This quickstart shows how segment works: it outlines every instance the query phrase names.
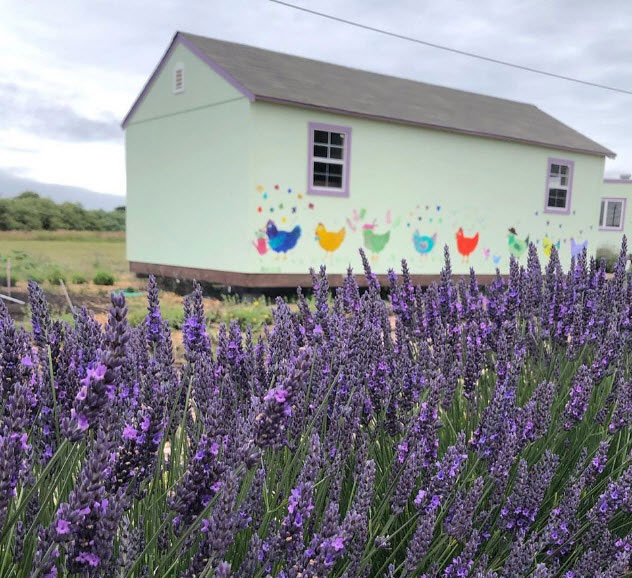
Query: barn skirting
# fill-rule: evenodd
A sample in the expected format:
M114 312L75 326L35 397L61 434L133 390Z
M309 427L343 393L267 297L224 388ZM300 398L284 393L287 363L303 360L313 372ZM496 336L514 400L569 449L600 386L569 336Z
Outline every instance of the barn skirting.
M152 274L158 276L181 279L197 280L226 286L246 288L276 288L311 287L312 281L310 274L276 273L246 273L225 271L130 261L130 270L135 273L142 274ZM440 279L440 274L414 274L410 276L415 285L427 286ZM342 286L346 275L338 274L327 274L330 286L335 287ZM496 275L484 274L476 276L480 285L487 285L494 279ZM355 272L358 285L366 287L366 280L361 270ZM387 285L387 275L377 275L382 286ZM454 275L458 277L462 275Z

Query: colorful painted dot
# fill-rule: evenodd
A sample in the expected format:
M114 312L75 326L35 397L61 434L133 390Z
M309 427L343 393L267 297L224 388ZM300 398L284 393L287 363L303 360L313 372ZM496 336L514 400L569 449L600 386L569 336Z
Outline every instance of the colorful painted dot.
M540 215L539 214L538 210L537 212L536 210L534 214L536 215L534 216L536 216Z
M575 215L576 214L576 210L573 210L572 214Z
M583 234L583 230L579 230L579 234Z
M426 204L425 209L428 210L429 208L428 204L427 206Z
M407 227L410 227L410 223L407 223Z
M263 196L264 199L267 199L268 195L267 193L264 193Z
M298 199L302 199L303 197L303 195L299 193L297 196L298 196Z
M297 211L297 207L295 206L296 207L292 207L292 212L294 215Z
M562 224L559 224L559 228L562 228Z
M281 219L282 223L286 223L287 219L284 217Z
M442 219L441 218L437 221L440 223L442 223Z
M441 206L438 205L436 208L437 211L440 211L441 210Z
M272 206L270 209L270 212L274 212L274 208Z
M263 209L262 208L260 205L257 209L258 212L261 213Z
M274 188L277 190L279 190L279 185L277 184L275 184Z
M265 189L264 188L261 184L257 185L256 190L260 192L261 192Z
M430 218L430 222L433 222L433 220L434 219Z
M290 188L288 188L287 191L289 194L292 193L292 189Z
M308 206L309 209L314 209L314 205L313 203L309 203Z
M550 225L550 221L547 220L546 223L547 226Z
M420 217L418 217L418 221L422 221L422 218Z

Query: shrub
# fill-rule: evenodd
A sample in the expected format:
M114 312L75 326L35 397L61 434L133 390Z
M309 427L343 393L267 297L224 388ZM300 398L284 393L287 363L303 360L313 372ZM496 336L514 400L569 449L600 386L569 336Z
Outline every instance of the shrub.
M67 278L65 272L61 269L57 267L54 267L49 270L47 274L47 278L48 282L55 285L60 285L61 281L66 282Z
M93 280L94 285L102 285L109 286L114 285L115 281L114 275L108 272L104 271L99 271L94 275Z
M614 270L618 256L617 252L610 247L606 246L603 246L596 249L596 259L599 261L604 261L605 265L605 271L608 273L612 273Z
M82 274L74 274L71 280L73 284L81 285L82 284L86 284L87 282L87 278Z
M21 362L2 366L4 404L0 418L0 488L0 559L15 576L203 576L404 577L485 578L629 576L632 521L632 355L632 292L627 286L624 250L610 279L580 258L570 275L560 270L555 249L544 277L533 244L526 270L511 259L509 279L496 279L483 295L472 272L471 281L455 283L447 258L440 282L425 291L412 287L405 263L401 278L389 272L388 302L381 299L378 282L365 260L367 290L362 292L351 275L332 304L324 271L316 278L312 307L299 295L297 310L278 300L270 333L258 343L234 321L220 328L215 349L210 346L199 285L185 298L184 364L175 364L153 277L149 280L148 313L140 328L129 328L124 295L113 291L106 333L85 309L77 308L73 326L52 323L44 296L35 283L29 286L33 332L16 340L16 329L5 313L0 328L3 358Z

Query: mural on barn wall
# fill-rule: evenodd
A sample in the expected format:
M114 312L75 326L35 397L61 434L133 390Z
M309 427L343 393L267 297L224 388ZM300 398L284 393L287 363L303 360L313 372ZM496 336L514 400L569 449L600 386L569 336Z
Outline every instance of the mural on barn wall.
M282 272L287 265L302 271L318 262L343 272L354 259L357 249L362 247L378 270L403 258L408 260L411 268L430 272L439 270L443 262L443 246L447 243L455 263L459 261L463 266L489 269L506 266L512 256L520 261L526 261L529 243L534 242L544 262L550 258L552 247L556 247L563 258L577 257L589 245L583 229L573 229L574 221L568 220L569 235L565 236L565 221L551 222L554 216L535 210L531 219L517 218L506 227L503 244L493 243L498 224L481 213L479 206L462 204L456 207L419 203L409 210L389 208L376 209L371 206L350 208L349 198L335 199L306 194L291 188L275 184L269 187L258 185L256 211L260 224L251 242L259 258L261 272ZM331 202L341 205L341 212L331 210ZM540 235L533 235L533 230L540 230ZM323 203L330 203L329 207L322 209Z

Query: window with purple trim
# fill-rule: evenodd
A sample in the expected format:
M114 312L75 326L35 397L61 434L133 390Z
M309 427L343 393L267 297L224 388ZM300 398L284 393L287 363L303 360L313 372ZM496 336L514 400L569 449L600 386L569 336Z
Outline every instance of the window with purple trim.
M309 173L308 192L312 194L321 194L335 196L348 196L350 135L350 128L314 123L310 123L309 128L310 133L309 144Z
M545 210L548 212L557 212L566 213L570 211L570 204L574 162L570 161L566 161L558 159L549 159L547 182L547 189Z
M600 211L599 226L603 230L615 230L619 231L623 229L623 217L625 210L626 199L602 198Z

